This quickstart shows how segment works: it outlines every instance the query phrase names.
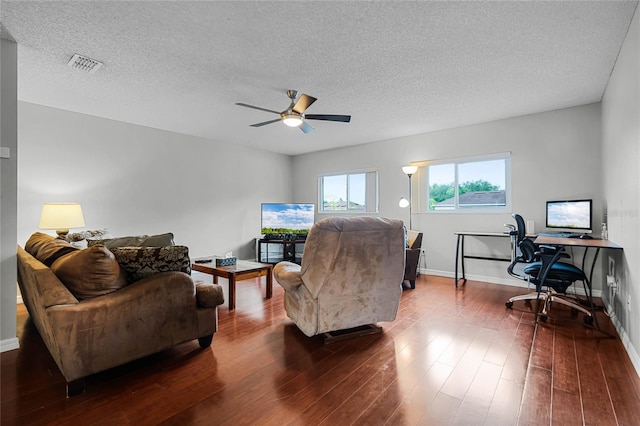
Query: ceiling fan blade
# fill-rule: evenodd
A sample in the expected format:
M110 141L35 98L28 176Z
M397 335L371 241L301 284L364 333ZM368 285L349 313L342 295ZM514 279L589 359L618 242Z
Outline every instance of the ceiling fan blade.
M342 122L346 122L346 123L350 122L351 116L349 115L340 115L320 114L306 114L305 117L307 119L320 120L331 121Z
M303 122L299 127L303 133L307 134L313 132L315 129L307 123L305 122Z
M280 117L279 119L275 119L263 122L257 123L250 125L252 127L260 127L265 125L270 124L281 121Z
M317 99L308 95L304 94L302 94L292 109L295 113L302 114L310 105L314 103Z
M246 107L263 111L268 112L274 113L279 115L282 113L280 112L264 108L251 105L243 103L235 103L235 105Z

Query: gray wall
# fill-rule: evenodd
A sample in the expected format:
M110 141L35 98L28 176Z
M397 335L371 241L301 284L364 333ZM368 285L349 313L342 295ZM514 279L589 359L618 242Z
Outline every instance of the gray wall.
M0 40L0 132L0 146L9 149L9 158L0 158L0 351L18 348L18 340L16 336L16 233L17 211L16 207L17 191L17 44L5 40Z
M637 370L640 371L640 290L640 76L640 13L637 9L627 36L619 55L602 101L602 117L603 197L606 203L610 239L623 246L623 252L611 252L604 260L605 268L609 269L609 257L613 262L612 271L619 283L617 291L604 294L613 320Z
M18 117L20 156L18 164L18 243L22 245L38 227L42 203L50 201L76 201L82 204L87 229L107 229L115 236L174 232L176 244L189 245L191 257L232 252L241 258L254 258L254 238L260 234L260 202L290 201L292 194L290 157L283 155L86 115L23 102L18 103Z
M326 172L355 170L372 167L379 170L379 215L401 219L408 223L409 211L398 206L399 197L408 195L408 180L401 167L415 161L447 159L511 151L512 162L512 210L535 222L538 231L543 228L545 216L545 200L589 197L594 200L594 224L597 230L602 218L600 156L600 103L542 113L345 148L294 157L294 200L301 202L317 202L317 176ZM503 223L514 223L511 214L413 213L413 228L424 232L423 247L426 252L427 272L453 277L455 248L455 231L504 231ZM506 263L468 260L467 265L467 278L499 283L522 284L506 275ZM483 254L509 254L509 239L467 241L468 253ZM596 290L600 288L600 272L598 268L595 281ZM413 176L414 195L418 183Z

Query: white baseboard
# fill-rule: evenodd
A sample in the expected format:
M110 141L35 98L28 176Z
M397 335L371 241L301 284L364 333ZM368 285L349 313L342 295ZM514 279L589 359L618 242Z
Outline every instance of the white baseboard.
M619 320L615 314L614 308L605 300L606 305L607 313L608 311L611 320L615 327L617 332L636 371L636 372L640 378L640 356L632 344L628 335Z
M465 274L467 280L479 281L502 285L506 285L524 288L528 288L525 281L513 278L504 278L489 276L485 276L469 274ZM421 269L418 271L422 274L435 275L445 277L450 277L453 282L454 273L448 271L444 271L428 269ZM576 294L584 296L585 292L579 284L578 286L574 286ZM593 297L601 297L602 294L600 290L592 290Z
M19 339L16 337L14 338L2 340L0 342L0 352L4 352L12 350L19 349Z

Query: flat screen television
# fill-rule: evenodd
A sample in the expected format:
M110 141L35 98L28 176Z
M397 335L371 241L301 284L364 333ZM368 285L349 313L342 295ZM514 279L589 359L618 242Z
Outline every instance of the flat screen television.
M309 203L261 203L261 224L262 234L268 235L271 234L308 234L314 223L315 204Z
M588 199L583 200L551 201L546 201L546 227L551 230L588 233L592 232L592 200Z

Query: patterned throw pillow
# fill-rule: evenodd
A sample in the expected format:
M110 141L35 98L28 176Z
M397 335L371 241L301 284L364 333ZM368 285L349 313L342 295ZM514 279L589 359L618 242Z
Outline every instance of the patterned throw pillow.
M160 272L177 271L191 273L191 264L188 252L188 247L184 246L169 246L167 247L115 247L110 249L115 256L119 264L128 274L130 283L146 277Z
M107 228L99 230L87 230L73 233L69 233L66 237L66 240L71 243L78 242L87 239L97 240L101 239L110 238L111 236Z

